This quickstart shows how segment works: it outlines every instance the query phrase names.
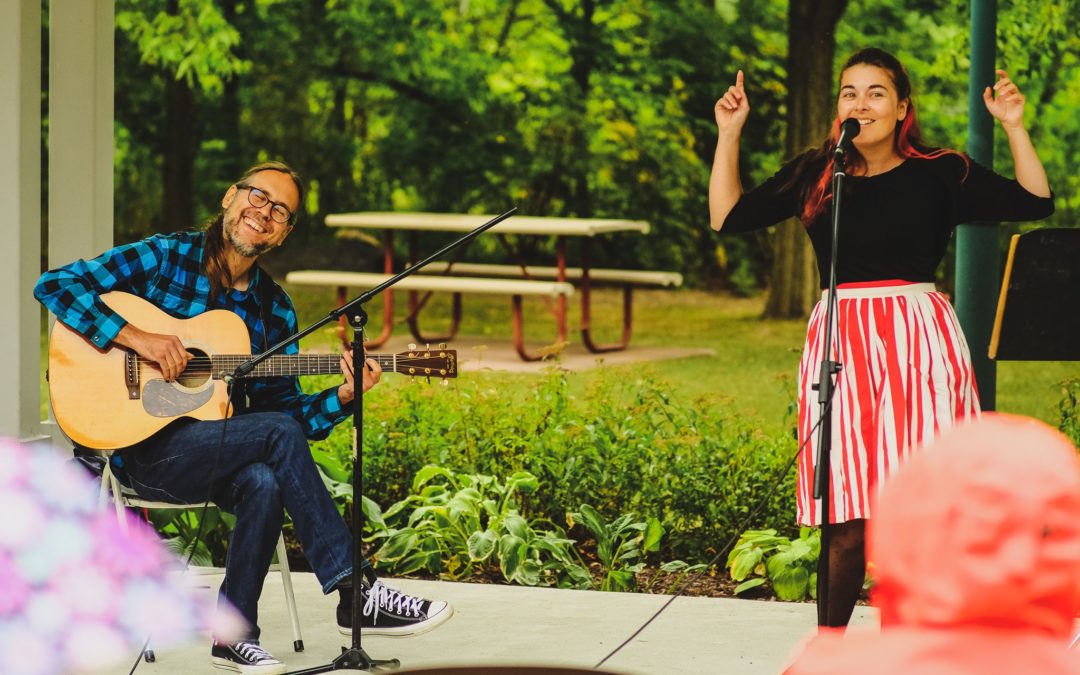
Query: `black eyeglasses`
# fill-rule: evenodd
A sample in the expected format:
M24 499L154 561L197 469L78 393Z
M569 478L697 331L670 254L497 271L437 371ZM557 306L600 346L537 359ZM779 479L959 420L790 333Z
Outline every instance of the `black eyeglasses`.
M284 224L290 221L293 216L293 212L280 202L272 202L266 194L258 188L245 184L241 184L236 187L241 190L245 189L248 190L248 200L251 205L256 208L261 208L269 203L272 204L271 213L271 218L276 222Z

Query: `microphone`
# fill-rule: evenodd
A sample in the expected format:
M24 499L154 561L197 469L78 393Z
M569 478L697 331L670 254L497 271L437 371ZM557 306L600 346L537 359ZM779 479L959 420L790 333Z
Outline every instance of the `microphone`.
M838 142L834 152L834 158L841 161L851 146L853 139L858 136L861 130L861 126L857 119L851 118L846 118L840 126L840 134Z

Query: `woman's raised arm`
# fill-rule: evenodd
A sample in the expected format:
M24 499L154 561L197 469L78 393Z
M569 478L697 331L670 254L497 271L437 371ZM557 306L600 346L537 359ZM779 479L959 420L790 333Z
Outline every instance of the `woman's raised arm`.
M710 179L709 190L710 227L719 232L726 218L742 195L742 189L738 166L739 146L741 132L749 113L749 107L744 87L744 73L739 69L735 82L715 104L714 113L718 129L718 139Z
M1016 85L1010 80L1006 71L998 69L997 73L999 78L992 88L987 86L984 91L984 102L991 115L1000 122L1006 134L1014 163L1014 171L1017 182L1029 192L1040 197L1050 197L1051 193L1046 173L1023 122L1025 98Z

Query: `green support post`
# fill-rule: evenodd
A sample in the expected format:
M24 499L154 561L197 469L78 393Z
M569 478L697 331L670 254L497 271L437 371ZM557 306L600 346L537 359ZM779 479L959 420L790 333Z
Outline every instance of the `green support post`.
M995 223L970 223L959 225L957 231L955 291L957 314L970 348L977 383L983 410L994 410L996 406L996 365L987 355L999 289L999 268L998 229ZM971 8L971 54L968 95L969 111L968 136L968 154L976 161L989 167L993 166L993 119L986 110L982 96L983 88L993 83L995 73L997 0L973 0Z

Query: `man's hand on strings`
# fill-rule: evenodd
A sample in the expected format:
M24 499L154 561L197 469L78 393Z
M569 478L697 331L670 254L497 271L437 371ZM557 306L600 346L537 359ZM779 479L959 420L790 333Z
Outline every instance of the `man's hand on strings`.
M163 378L167 381L175 381L186 367L192 356L185 348L183 344L177 336L153 333L141 330L129 323L125 325L115 339L117 343L134 350L140 357L155 364L161 372Z
M352 355L350 351L343 351L340 364L345 381L338 389L339 400L343 403L350 403L355 396L355 377L352 365ZM382 370L378 363L374 359L366 358L362 368L362 375L363 391L367 392L381 380Z

